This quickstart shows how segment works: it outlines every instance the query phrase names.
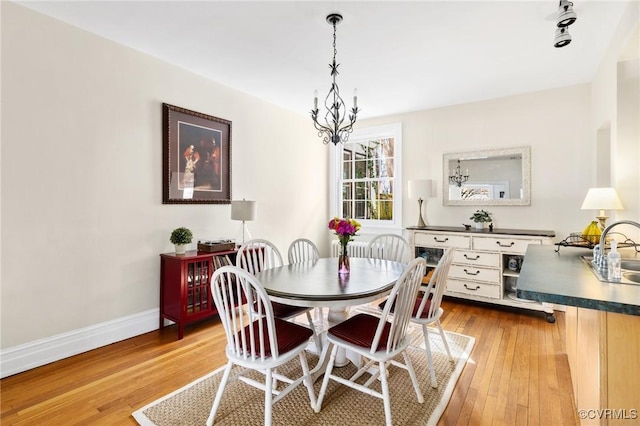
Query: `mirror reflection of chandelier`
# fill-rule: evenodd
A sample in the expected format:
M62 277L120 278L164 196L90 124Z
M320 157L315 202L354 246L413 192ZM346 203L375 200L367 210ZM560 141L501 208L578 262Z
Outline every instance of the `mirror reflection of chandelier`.
M464 182L468 181L469 177L469 175L468 168L465 173L466 174L462 174L460 160L457 161L457 166L453 172L449 177L449 181L451 184L455 184L459 187L461 187Z

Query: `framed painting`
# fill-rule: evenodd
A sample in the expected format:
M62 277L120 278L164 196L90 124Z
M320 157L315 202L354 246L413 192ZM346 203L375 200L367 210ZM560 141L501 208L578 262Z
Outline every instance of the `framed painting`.
M163 204L231 204L231 121L204 114L163 103L163 189Z

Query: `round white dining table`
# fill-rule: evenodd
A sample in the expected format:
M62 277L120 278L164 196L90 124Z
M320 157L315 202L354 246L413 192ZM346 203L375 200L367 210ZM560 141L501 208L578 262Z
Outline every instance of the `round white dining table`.
M345 275L338 274L338 258L321 258L316 260L286 265L259 272L256 276L265 289L271 300L290 305L308 307L329 307L327 319L330 326L346 320L349 316L348 307L365 304L379 299L389 294L395 283L406 268L405 264L388 260L365 258L350 258L350 273ZM340 350L336 359L336 366L346 365L349 359L358 365L359 361ZM324 371L320 364L326 365L326 345L323 345L321 357L319 364L312 373Z
M387 260L364 258L350 258L350 273L345 275L338 274L338 258L321 258L314 261L309 261L286 265L259 272L256 276L265 289L270 298L274 301L296 306L340 308L367 303L387 295L407 265L401 263Z

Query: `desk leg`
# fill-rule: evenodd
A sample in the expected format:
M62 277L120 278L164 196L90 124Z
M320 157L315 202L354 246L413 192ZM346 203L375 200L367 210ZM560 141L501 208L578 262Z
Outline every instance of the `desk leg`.
M341 323L349 318L349 311L347 307L341 308L335 308L331 307L328 313L328 317L329 327ZM335 362L335 366L342 367L348 365L349 361L347 355L346 350L340 348L337 352Z

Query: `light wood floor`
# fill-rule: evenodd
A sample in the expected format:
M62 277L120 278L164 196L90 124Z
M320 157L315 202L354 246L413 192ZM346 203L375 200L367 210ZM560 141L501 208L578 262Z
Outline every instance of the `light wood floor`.
M223 329L216 319L186 327L184 340L178 341L175 327L153 332L0 380L2 425L136 425L130 413L146 404L200 377L225 363ZM556 324L547 323L542 313L502 309L446 299L443 303L445 313L443 324L445 329L476 337L476 343L470 358L457 384L449 404L440 421L442 425L578 425L564 341L564 315L558 312Z

